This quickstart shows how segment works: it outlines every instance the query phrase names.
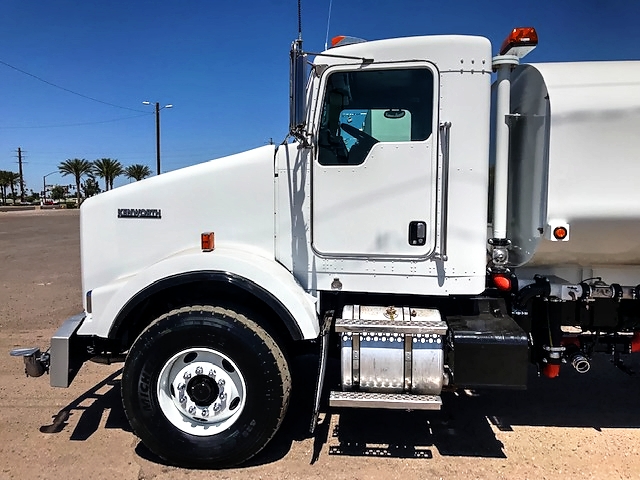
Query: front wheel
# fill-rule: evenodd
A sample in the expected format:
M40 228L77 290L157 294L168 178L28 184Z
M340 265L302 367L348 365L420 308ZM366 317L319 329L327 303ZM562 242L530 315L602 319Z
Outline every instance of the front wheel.
M238 464L258 453L275 434L286 412L291 384L290 372L284 355L272 337L256 323L239 312L218 307L194 306L175 310L158 318L140 335L131 348L125 364L122 382L123 402L126 414L134 431L152 452L173 464L200 467L224 467Z

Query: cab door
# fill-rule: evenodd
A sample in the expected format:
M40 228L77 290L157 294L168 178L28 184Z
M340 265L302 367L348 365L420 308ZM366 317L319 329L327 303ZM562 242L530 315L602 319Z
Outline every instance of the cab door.
M324 73L322 86L324 94L317 138L317 145L312 174L312 245L317 254L328 257L427 257L433 254L436 240L437 118L437 69L427 61L361 67L332 67Z

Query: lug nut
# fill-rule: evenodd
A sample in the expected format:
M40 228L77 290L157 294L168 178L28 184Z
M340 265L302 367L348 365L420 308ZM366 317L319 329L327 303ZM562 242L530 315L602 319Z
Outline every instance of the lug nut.
M195 405L194 407L193 405L189 407L188 411L190 414L194 414L196 410Z
M216 371L212 369L211 369L208 374L209 377L215 377L216 373Z
M208 409L204 408L206 409L202 409L201 413L202 417L208 417L209 413Z
M180 383L177 388L179 389L177 390L184 390L186 387L186 385L182 383Z
M223 387L225 385L225 381L224 379L220 379L218 382L219 387Z
M186 401L186 396L182 395L180 395L179 399L180 403L185 403Z
M199 366L198 366L195 371L195 372L197 375L201 375L203 372L203 368Z
M189 380L191 377L191 373L189 372L185 372L183 376L183 377L185 380Z
M227 396L227 394L225 393L220 393L219 397L221 401L222 401L226 400Z
M213 408L214 412L219 412L221 408L221 404L219 403L214 403Z

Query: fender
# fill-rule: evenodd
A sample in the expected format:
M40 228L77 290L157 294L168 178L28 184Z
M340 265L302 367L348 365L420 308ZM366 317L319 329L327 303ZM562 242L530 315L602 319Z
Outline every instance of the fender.
M228 248L217 248L212 252L203 252L199 249L191 249L161 261L135 274L92 290L91 297L92 309L78 331L78 335L94 335L105 339L117 326L116 321L127 309L133 299L140 295L144 296L151 292L156 291L164 285L180 283L196 278L223 279L254 294L271 306L280 314L293 337L299 339L314 339L319 335L319 322L315 307L316 298L306 292L288 270L274 260L247 251Z

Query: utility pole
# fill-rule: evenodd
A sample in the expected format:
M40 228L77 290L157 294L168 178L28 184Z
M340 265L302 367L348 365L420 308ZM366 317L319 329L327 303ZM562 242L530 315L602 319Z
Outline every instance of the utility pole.
M155 102L155 114L156 136L156 157L157 175L160 175L161 171L160 156L160 110L167 108L172 108L173 106L172 104L168 104L161 107L159 102ZM148 101L141 102L145 105L152 105L152 103Z
M22 164L23 166L22 157L22 152L20 147L19 146L17 151L18 155L19 172L20 182L20 195L21 203L25 201L24 194L24 188L23 171Z

